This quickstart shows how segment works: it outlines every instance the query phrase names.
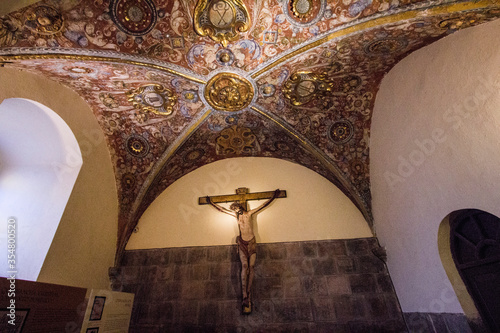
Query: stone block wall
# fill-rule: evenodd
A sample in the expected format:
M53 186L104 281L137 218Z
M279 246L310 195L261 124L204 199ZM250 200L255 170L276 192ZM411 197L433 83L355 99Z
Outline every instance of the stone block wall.
M122 264L118 269L118 286L122 291L136 293L131 323L131 332L151 333L162 332L382 332L406 332L403 316L384 262L375 255L380 249L376 238L359 239L257 244L257 258L253 288L253 314L241 315L240 266L236 245L207 247L176 248L126 251Z

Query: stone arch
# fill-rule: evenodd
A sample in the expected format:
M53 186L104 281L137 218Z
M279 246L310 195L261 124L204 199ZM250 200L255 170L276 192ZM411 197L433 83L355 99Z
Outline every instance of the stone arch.
M465 314L469 320L475 320L480 317L472 299L467 291L467 290L454 263L450 246L450 222L449 224L450 213L441 221L438 231L438 244L439 254L444 268L453 289Z

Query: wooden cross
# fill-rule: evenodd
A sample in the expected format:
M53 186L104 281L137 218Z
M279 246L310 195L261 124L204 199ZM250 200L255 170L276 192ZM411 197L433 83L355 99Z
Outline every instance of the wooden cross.
M243 205L248 210L247 201L251 200L255 200L268 199L273 198L275 191L260 192L250 193L248 188L243 187L236 189L236 194L226 195L219 195L210 197L213 203L220 203L235 202L237 201ZM199 205L205 205L209 203L206 197L199 197ZM275 198L286 198L286 191L281 189L279 195Z
M251 289L254 273L254 267L256 258L255 237L252 225L252 216L270 204L275 198L286 198L286 191L280 190L263 192L249 193L249 189L244 187L236 189L236 194L228 195L223 195L199 198L199 205L211 204L219 211L236 217L240 231L240 236L237 236L238 252L242 266L241 275L242 297L242 314L249 314L252 312ZM245 212L238 208L232 212L216 203L238 202L244 208ZM247 201L252 200L258 200L261 199L269 199L252 211L248 211Z

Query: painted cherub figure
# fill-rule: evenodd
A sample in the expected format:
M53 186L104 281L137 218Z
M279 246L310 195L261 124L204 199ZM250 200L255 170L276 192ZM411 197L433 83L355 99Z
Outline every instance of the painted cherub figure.
M254 269L256 258L256 244L255 235L253 229L253 216L261 211L269 205L279 195L280 191L278 188L274 193L273 197L268 200L257 208L248 211L240 202L233 202L228 209L212 202L211 198L207 196L207 201L218 210L231 216L236 217L240 233L236 240L238 245L238 251L242 267L241 272L242 298L243 297L242 303L243 313L247 314L252 311L251 300L251 288L254 276Z

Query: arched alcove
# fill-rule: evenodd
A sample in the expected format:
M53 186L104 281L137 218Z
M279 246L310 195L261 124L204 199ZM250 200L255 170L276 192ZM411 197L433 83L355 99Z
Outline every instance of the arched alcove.
M137 249L234 244L238 229L233 217L219 212L207 205L198 206L198 197L209 195L233 194L238 187L247 187L252 192L271 191L279 188L287 191L287 198L277 200L267 209L258 214L255 229L257 241L264 243L315 240L360 238L373 236L366 220L345 194L325 178L311 170L291 162L273 158L262 158L247 157L221 160L204 166L181 178L164 191L150 206L142 216L137 226L138 232L132 235L127 246L127 250ZM249 208L254 208L263 202L252 201Z
M499 215L499 194L497 185L500 180L498 147L500 140L498 133L500 96L499 83L500 65L498 32L500 20L458 32L411 54L395 66L385 77L378 92L373 115L370 151L370 169L375 230L382 246L388 250L388 265L403 311L407 313L447 313L462 314L463 310L455 294L441 262L437 240L439 226L444 216L455 210L471 206Z
M41 75L0 66L0 102L12 98L23 98L39 102L57 113L71 129L79 145L83 160L79 174L40 272L36 281L88 288L109 289L108 268L113 265L116 246L118 211L118 203L115 177L109 151L101 129L94 114L87 104L77 93L57 82Z
M3 101L0 105L0 157L2 161L2 168L0 172L0 210L3 221L15 221L15 229L9 229L11 234L16 233L15 264L18 278L36 281L54 236L83 162L78 143L72 131L60 116L44 105L27 99L11 98ZM7 261L3 260L0 265L2 277L8 270ZM0 232L1 240L7 240L7 229L3 228Z
M500 330L500 307L498 303L498 296L500 292L500 218L483 210L473 209L462 209L453 212L448 216L449 234L449 247L453 260L454 269L448 266L447 273L453 277L454 287L464 309L470 320L474 320L474 315L480 314L483 321L493 333ZM471 298L475 305L475 309L470 303ZM464 293L464 284L467 289ZM476 308L476 314L472 313ZM456 278L457 273L460 279Z

